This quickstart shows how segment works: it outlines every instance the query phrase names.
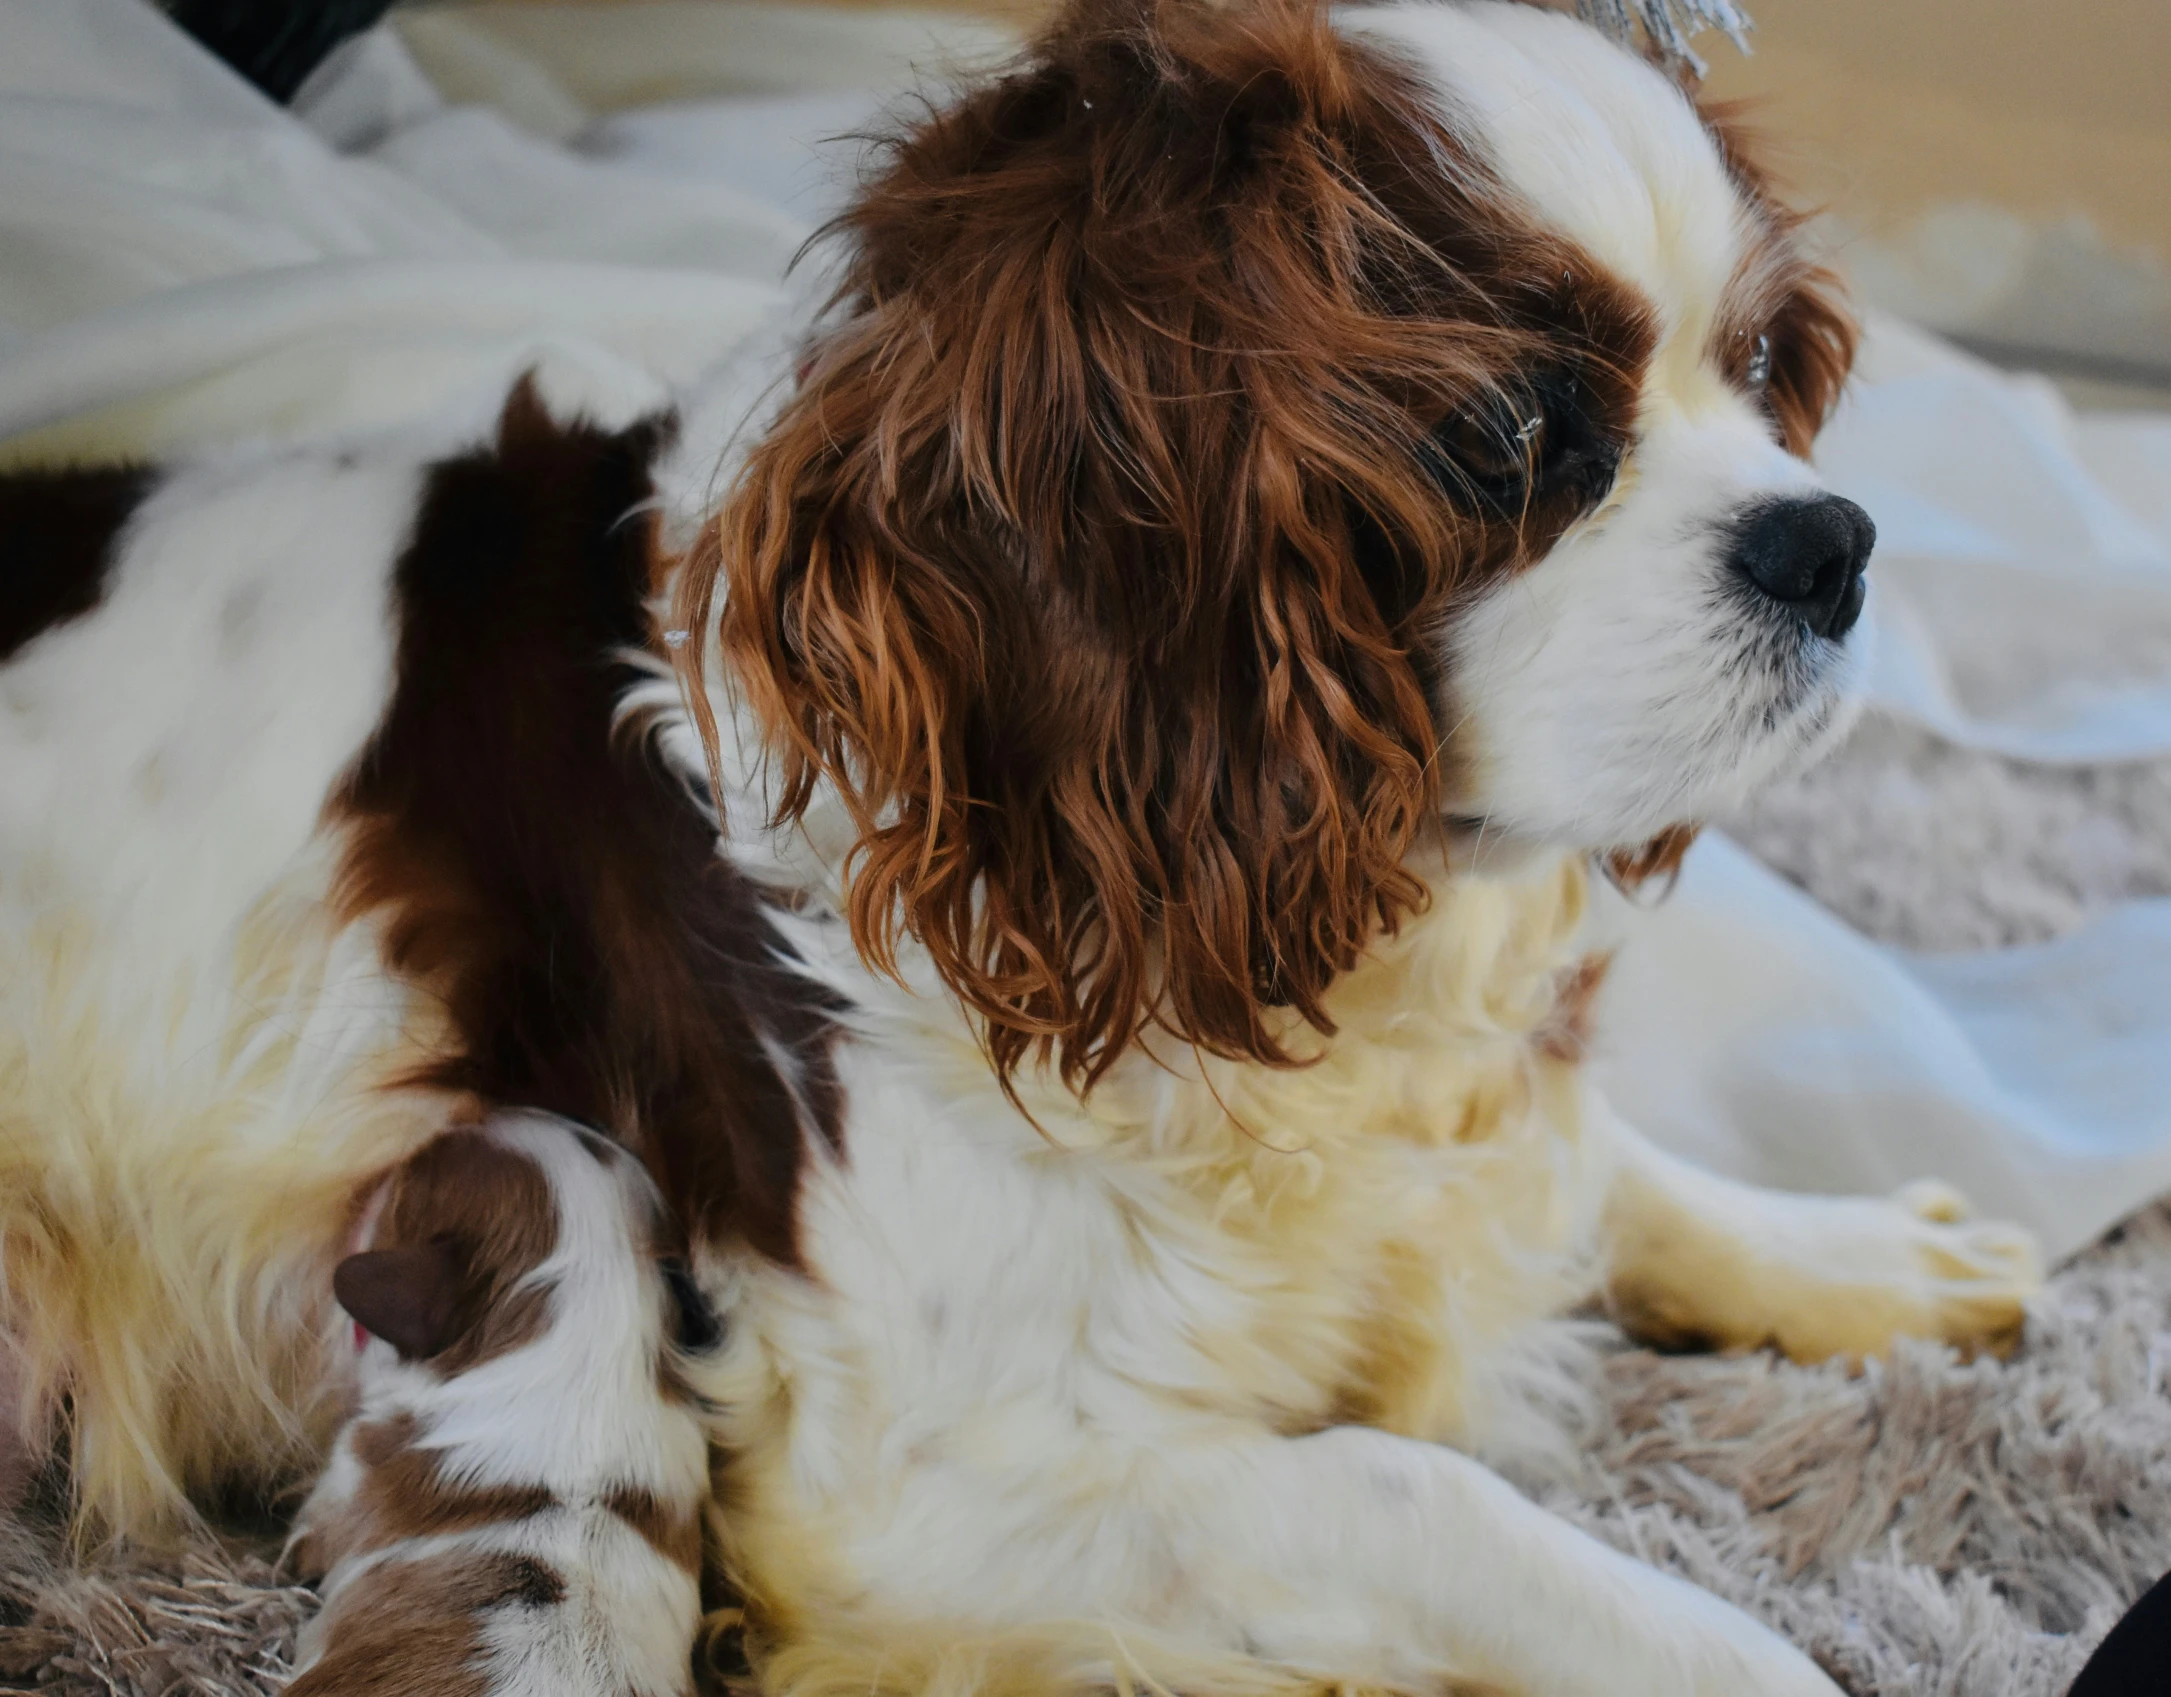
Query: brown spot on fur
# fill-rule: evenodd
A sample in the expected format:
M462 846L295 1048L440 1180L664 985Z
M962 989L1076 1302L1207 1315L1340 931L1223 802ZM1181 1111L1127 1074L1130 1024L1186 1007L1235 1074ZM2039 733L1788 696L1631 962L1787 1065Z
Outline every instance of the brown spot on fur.
M419 1417L409 1411L403 1411L386 1420L361 1424L356 1428L352 1440L357 1458L365 1468L379 1467L413 1445L420 1435Z
M1700 832L1700 826L1683 824L1670 827L1638 848L1616 850L1602 858L1602 868L1609 880L1626 895L1639 895L1654 879L1664 879L1661 895L1670 892L1685 859Z
M41 633L91 611L102 599L115 558L117 539L151 484L149 474L136 468L14 472L0 476L0 663L8 660Z
M607 1494L604 1505L611 1514L635 1530L660 1556L696 1576L701 1570L702 1538L698 1507L666 1504L651 1491L633 1487L622 1487Z
M722 647L780 757L787 818L832 787L860 833L849 903L855 942L880 967L909 932L987 1029L999 1075L1044 1056L1084 1087L1148 1025L1221 1054L1286 1063L1277 1006L1326 1031L1328 985L1426 895L1407 855L1439 817L1441 700L1427 655L1461 596L1537 557L1604 488L1652 337L1651 314L1629 289L1517 210L1400 59L1340 34L1310 0L1219 6L1097 0L1070 8L1017 69L914 128L836 230L852 244L832 323L681 580L682 671L695 678L720 586ZM1560 446L1517 433L1534 407L1561 424Z
M1579 1064L1587 1056L1596 1000L1614 960L1610 951L1588 953L1561 977L1552 1009L1533 1035L1533 1044L1539 1054L1563 1064Z
M618 432L554 423L525 383L508 400L496 443L435 467L396 579L400 624L398 683L390 709L334 809L351 823L342 894L348 911L379 914L389 962L443 1001L454 1037L420 1080L494 1104L540 1107L602 1128L641 1154L690 1228L707 1239L739 1239L778 1259L794 1259L792 1216L804 1135L836 1136L841 1107L829 1050L831 1002L787 966L756 889L716 853L714 822L682 776L662 766L649 739L616 722L625 689L649 676L624 658L650 642L650 463L667 433L656 423Z
M549 1325L550 1290L532 1277L557 1247L557 1209L547 1178L530 1159L472 1132L454 1132L436 1140L407 1162L395 1177L373 1244L380 1247L443 1242L452 1246L462 1276L451 1301L450 1343L431 1358L434 1369L447 1378L535 1341Z
M291 1547L289 1558L300 1574L322 1574L341 1560L392 1546L410 1538L451 1534L516 1523L558 1506L553 1492L541 1485L466 1486L447 1479L415 1415L405 1411L388 1419L357 1426L350 1440L363 1473L352 1497L331 1519L313 1527Z
M355 1435L355 1449L367 1472L356 1503L377 1531L369 1548L411 1537L440 1535L526 1519L556 1506L553 1494L541 1485L460 1486L445 1479L436 1453L426 1447L412 1415L403 1414L391 1420L361 1427Z
M325 1617L324 1653L320 1661L286 1688L291 1697L484 1697L491 1685L485 1658L485 1618L493 1609L553 1607L564 1598L564 1582L552 1569L532 1559L504 1553L396 1561L371 1571L351 1592L335 1599Z

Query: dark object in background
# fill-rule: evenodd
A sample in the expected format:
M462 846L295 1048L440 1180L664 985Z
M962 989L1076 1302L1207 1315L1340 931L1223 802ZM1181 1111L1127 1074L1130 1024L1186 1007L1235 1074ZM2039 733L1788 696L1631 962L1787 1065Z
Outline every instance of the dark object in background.
M2069 1697L2164 1697L2171 1692L2171 1575L2167 1575L2139 1600L2104 1641L2071 1688Z
M373 25L389 8L391 0L168 0L167 11L177 24L274 100L286 104L309 74L340 41Z

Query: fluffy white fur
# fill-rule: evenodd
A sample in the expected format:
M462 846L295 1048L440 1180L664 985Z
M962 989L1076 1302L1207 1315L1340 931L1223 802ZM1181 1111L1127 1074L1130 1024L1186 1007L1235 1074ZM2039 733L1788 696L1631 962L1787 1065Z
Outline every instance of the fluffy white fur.
M1560 1063L1533 1062L1529 1043L1577 932L1582 874L1558 861L1538 875L1443 884L1436 909L1344 982L1332 1007L1342 1034L1299 1074L1138 1055L1080 1106L1054 1091L1027 1097L1045 1138L1000 1099L963 1030L929 1024L930 1000L857 984L868 1042L853 1051L851 1158L822 1177L805 1205L816 1284L743 1262L721 1271L734 1340L704 1387L723 1409L724 1540L775 1643L770 1679L789 1691L1045 1689L1137 1680L1224 1690L1472 1687L1534 1693L1827 1693L1825 1678L1762 1628L1563 1529L1464 1453L1529 1438L1526 1387L1543 1320L1610 1278L1641 1309L1688 1311L1730 1341L1861 1353L1908 1329L1957 1336L2009 1322L2034 1269L2024 1237L1949 1226L1943 1194L1853 1203L1769 1196L1691 1173L1641 1142Z
M1731 801L1832 721L1860 655L1850 642L1788 685L1727 661L1744 640L1717 591L1717 528L1751 496L1816 487L1701 352L1743 247L1739 201L1683 99L1656 73L1565 19L1477 4L1352 18L1407 45L1519 194L1660 305L1664 329L1635 448L1611 503L1457 628L1451 660L1479 760L1458 808L1542 849L1499 876L1430 868L1435 901L1333 992L1339 1035L1298 1071L1134 1050L1085 1102L1030 1074L1006 1100L965 1017L908 953L903 987L868 972L822 907L842 847L822 833L745 849L815 895L789 935L846 1002L844 1153L819 1155L801 1204L804 1274L710 1246L700 1265L729 1339L698 1371L720 1460L712 1527L746 1593L764 1681L780 1693L1054 1691L1147 1681L1195 1693L1469 1688L1546 1697L1833 1697L1825 1675L1745 1615L1626 1559L1529 1505L1475 1457L1527 1429L1547 1317L1604 1288L1634 1311L1720 1342L1863 1354L1908 1331L1978 1343L2011 1329L2037 1273L2023 1239L1962 1223L1942 1192L1869 1203L1775 1198L1705 1178L1654 1152L1591 1096L1552 1020L1581 955L1582 845L1615 843ZM396 445L175 473L136 522L110 602L21 656L0 683L0 1249L34 1425L74 1386L82 1489L111 1525L142 1527L226 1456L293 1451L323 1434L322 1393L348 1371L325 1288L361 1189L443 1126L449 1104L387 1085L437 1016L381 970L367 929L330 926L320 809L382 710L389 685L388 574L419 485L416 453ZM467 1478L576 1484L600 1448L683 1485L686 1436L627 1427L638 1400L615 1392L638 1282L607 1205L542 1139L568 1223L567 1311L544 1346L444 1387L367 1360L368 1395L423 1398ZM619 1595L620 1551L565 1547L629 1661L678 1653L682 1595ZM522 1697L592 1689L507 1639ZM681 444L678 464L715 463L715 437ZM760 816L753 794L725 797L734 822Z
M49 631L7 666L0 704L0 929L9 965L0 986L0 1222L7 1322L25 1347L18 1421L43 1432L65 1391L74 1395L73 1467L89 1511L121 1527L178 1510L187 1487L240 1456L302 1455L322 1439L323 1289L356 1188L441 1124L441 1110L385 1088L387 1059L428 1012L386 977L371 937L327 921L333 849L318 833L327 794L381 715L392 677L387 574L421 484L411 456L282 456L179 470L153 491L122 538L107 600L94 616Z

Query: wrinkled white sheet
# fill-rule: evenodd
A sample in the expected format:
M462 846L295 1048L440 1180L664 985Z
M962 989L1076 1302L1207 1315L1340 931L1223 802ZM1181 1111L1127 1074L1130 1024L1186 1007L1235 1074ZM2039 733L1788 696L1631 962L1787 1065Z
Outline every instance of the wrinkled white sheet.
M686 1L615 8L605 36L593 14L544 8L494 32L459 14L419 13L413 56L387 31L353 47L305 93L306 124L262 101L136 0L8 0L0 9L0 462L66 453L170 453L224 440L317 436L490 403L517 372L540 361L618 396L688 382L785 309L781 264L844 191L853 149L812 143L863 124L948 51L983 59L996 43L987 30L746 4L725 23ZM2068 1251L2171 1184L2171 903L2131 903L2060 943L1981 956L1915 959L1870 944L1720 838L1698 847L1672 900L1647 913L1613 904L1603 919L1629 942L1612 983L1601 1066L1619 1103L1655 1136L1724 1172L1800 1188L1862 1191L1938 1173ZM2046 385L2004 377L1897 323L1874 324L1857 392L1820 449L1832 479L1877 515L1875 706L1967 744L2038 762L2105 762L2171 753L2171 420L2072 417ZM449 106L439 85L489 105Z

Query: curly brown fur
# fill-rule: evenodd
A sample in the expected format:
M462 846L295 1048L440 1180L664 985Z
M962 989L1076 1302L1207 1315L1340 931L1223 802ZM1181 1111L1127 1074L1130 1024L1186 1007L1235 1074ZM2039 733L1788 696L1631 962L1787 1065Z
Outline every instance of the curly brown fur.
M1268 1011L1284 1005L1326 1030L1323 993L1374 937L1424 900L1405 862L1437 813L1437 681L1418 649L1460 596L1538 555L1581 508L1575 491L1500 511L1443 459L1439 441L1501 456L1485 406L1534 360L1566 361L1602 411L1625 406L1651 333L1641 311L1556 238L1507 216L1487 174L1398 61L1335 33L1319 6L1272 0L1235 21L1183 0L1083 7L1058 22L1020 70L918 124L834 233L853 244L830 323L681 583L691 676L720 590L724 655L777 746L787 818L832 784L861 833L850 905L856 942L885 966L908 931L978 1016L1000 1072L1051 1051L1067 1079L1088 1084L1148 1024L1219 1054L1286 1060Z

